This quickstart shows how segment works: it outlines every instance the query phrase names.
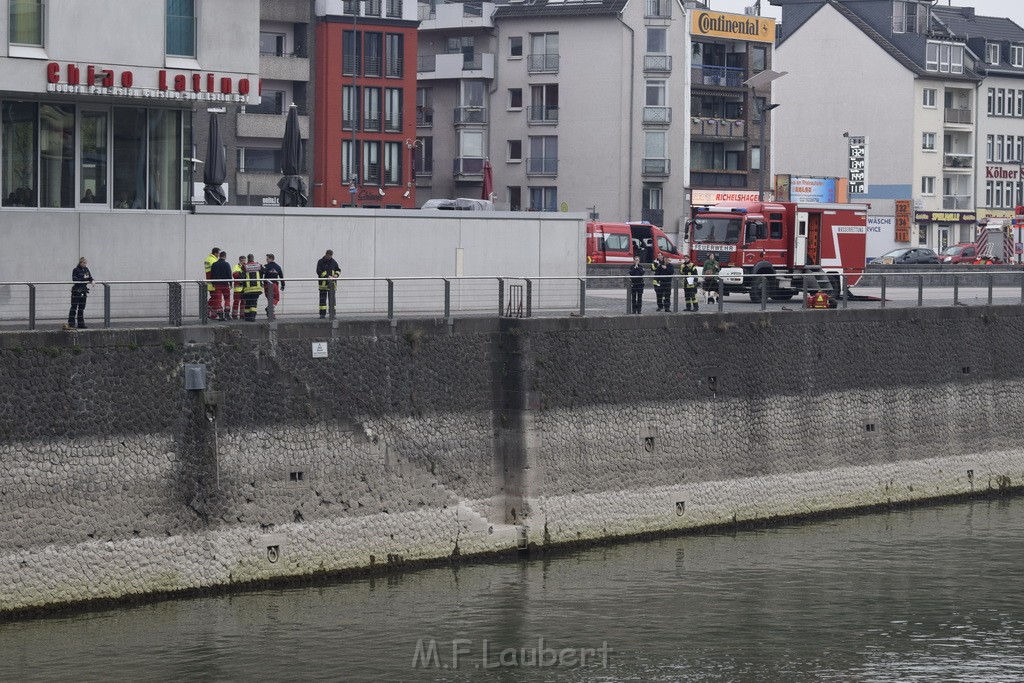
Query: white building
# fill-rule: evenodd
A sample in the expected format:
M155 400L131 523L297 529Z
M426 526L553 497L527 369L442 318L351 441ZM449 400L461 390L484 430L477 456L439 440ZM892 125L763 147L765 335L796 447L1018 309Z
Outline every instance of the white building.
M38 208L140 210L180 210L189 197L192 109L259 102L259 3L243 0L200 2L193 0L94 0L84 3L73 0L7 0L7 11L0 15L0 34L3 38L0 66L0 189L3 212Z

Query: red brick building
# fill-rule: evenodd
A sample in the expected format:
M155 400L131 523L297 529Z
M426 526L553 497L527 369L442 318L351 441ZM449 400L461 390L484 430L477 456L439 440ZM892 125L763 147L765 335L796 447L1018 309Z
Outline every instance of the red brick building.
M311 205L322 207L353 205L370 208L415 208L412 156L415 126L417 32L416 3L411 0L322 0L316 4L316 54L314 138L317 142Z

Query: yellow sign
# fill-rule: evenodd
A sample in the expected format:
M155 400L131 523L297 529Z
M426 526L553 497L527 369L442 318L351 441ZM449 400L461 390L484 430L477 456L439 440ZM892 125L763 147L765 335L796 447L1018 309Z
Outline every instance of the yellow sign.
M692 36L709 36L759 42L774 43L776 34L775 18L751 16L709 11L694 11L692 15L691 32Z
M568 212L569 208L567 202L562 201L560 205L560 211L563 212Z

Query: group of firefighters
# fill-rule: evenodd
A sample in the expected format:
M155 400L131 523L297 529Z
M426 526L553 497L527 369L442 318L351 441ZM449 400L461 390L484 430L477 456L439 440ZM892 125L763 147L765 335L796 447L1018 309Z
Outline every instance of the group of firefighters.
M675 274L675 268L667 256L663 255L651 264L654 276L652 282L656 296L657 311L670 312L672 279ZM696 265L691 262L689 255L684 255L678 273L683 277L682 286L684 293L685 311L699 311L697 296L700 274ZM641 314L647 272L637 256L628 272L631 277L631 300L630 313ZM706 291L717 291L717 276L721 268L713 253L703 265L703 286Z
M224 321L231 319L256 321L259 295L264 294L268 297L267 318L271 317L270 302L275 306L279 305L281 293L285 286L283 270L275 260L274 254L266 254L266 264L256 262L253 254L239 256L237 263L233 266L229 263L227 253L215 246L204 261L208 295L207 314L209 319Z

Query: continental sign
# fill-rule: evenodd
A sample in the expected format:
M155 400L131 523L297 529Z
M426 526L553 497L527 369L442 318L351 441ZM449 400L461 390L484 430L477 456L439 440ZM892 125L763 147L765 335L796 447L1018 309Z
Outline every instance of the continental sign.
M771 18L706 11L694 11L692 15L691 32L693 36L719 37L739 40L774 43L776 31L775 20Z

